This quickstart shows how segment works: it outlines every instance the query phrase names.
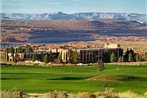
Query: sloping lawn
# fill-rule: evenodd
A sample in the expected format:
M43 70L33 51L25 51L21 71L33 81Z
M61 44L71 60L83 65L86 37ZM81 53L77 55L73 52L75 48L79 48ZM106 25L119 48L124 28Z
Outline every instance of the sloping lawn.
M105 87L114 88L115 91L132 91L137 93L141 93L141 94L147 91L147 66L123 66L105 65L105 70L101 72L99 72L95 66L73 66L53 67L47 67L27 66L8 66L4 65L6 66L1 66L1 89L4 90L15 89L27 92L36 92L40 93L44 92L48 92L52 90L61 90L71 92L87 91L92 92L100 91L104 90Z

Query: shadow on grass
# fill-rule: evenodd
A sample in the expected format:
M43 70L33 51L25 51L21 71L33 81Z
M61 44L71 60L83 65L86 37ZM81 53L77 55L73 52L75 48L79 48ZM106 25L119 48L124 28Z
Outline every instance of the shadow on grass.
M23 78L0 78L0 80L21 80Z
M45 73L21 73L17 72L19 73L1 73L2 75L5 74L18 74L16 75L21 74L47 74Z
M12 64L0 63L0 66L3 67L12 66Z
M91 78L89 77L63 77L61 78L57 78L47 79L50 80L81 80Z
M118 79L116 80L125 81L147 81L147 77L143 77L133 76L123 75L117 76Z
M140 76L136 76L122 75L119 75L115 76L109 76L97 77L93 77L88 80L92 80L105 81L136 81L143 82L147 82L147 77L140 77L142 76L138 77Z

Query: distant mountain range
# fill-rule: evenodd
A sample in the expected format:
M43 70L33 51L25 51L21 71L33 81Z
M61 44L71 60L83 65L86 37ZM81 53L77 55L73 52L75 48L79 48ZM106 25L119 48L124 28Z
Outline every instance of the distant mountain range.
M18 13L1 13L0 16L1 20L3 18L12 19L16 19L31 20L57 20L66 19L64 20L70 19L83 20L87 19L88 20L92 20L107 19L112 19L126 21L136 21L142 23L147 24L147 14L130 13L110 13L94 12L87 12L81 13L67 14L62 12L59 12L55 13L48 13L38 14L34 14Z

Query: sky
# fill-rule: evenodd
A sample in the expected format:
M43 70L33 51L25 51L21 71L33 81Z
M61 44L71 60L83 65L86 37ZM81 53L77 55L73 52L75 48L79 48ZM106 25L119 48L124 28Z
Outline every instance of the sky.
M136 13L147 14L147 0L1 0L1 12L12 13L54 13L60 11L61 11L65 13L69 13L86 12L111 12L128 13Z

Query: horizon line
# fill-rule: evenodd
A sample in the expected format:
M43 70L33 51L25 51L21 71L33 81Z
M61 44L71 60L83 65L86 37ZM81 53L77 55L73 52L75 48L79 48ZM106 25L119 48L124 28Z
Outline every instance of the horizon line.
M86 11L88 12L85 11L81 12L83 11L70 13L61 11L52 12L48 12L36 13L20 12L3 12L1 11L0 13L4 13L11 14L15 13L22 14L46 14L44 13L49 14L61 13L59 12L66 14L71 14L84 13L114 13L127 14L140 14L147 15L147 13L143 13L131 12L107 12L97 11L99 12L93 11Z

